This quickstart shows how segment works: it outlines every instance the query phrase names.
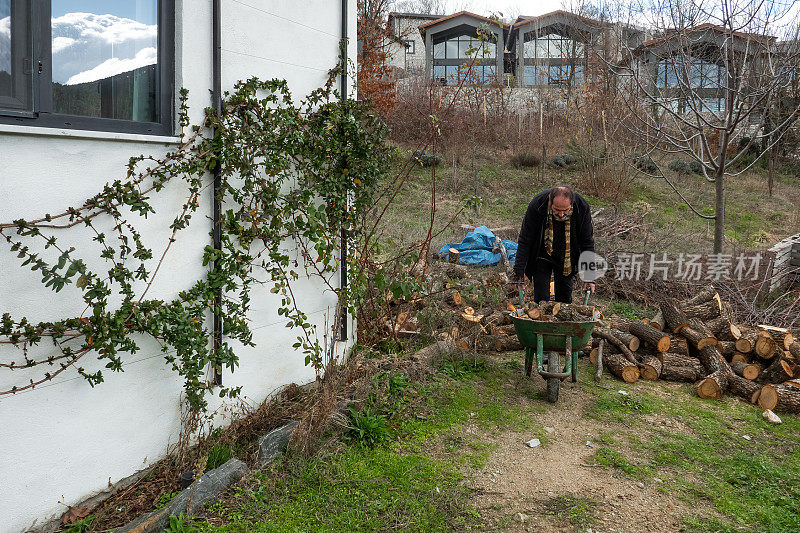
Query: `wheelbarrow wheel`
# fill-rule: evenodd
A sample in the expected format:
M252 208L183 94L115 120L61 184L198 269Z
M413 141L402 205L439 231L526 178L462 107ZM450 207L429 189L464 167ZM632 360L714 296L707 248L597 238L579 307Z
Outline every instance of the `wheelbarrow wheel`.
M547 383L547 400L551 403L555 403L558 399L561 380L557 378L548 378ZM548 358L548 373L559 373L563 370L560 367L559 353L554 351L549 353Z

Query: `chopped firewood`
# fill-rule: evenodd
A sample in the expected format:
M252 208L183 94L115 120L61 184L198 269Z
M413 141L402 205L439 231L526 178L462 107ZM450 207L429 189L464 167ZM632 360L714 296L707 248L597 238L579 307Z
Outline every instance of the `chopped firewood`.
M460 252L454 248L449 248L448 251L448 261L451 263L458 264L459 262L460 256Z
M717 341L716 346L719 351L724 355L732 355L736 352L735 347L735 341Z
M698 359L674 353L664 353L661 374L661 379L670 381L689 382L693 383L703 378L707 373Z
M691 306L703 303L710 300L716 296L718 299L718 294L716 290L713 286L708 286L699 292L694 296L688 299L681 302L681 306Z
M736 342L736 347L737 351L747 354L751 353L755 348L755 344L758 339L758 332L751 328L740 327L742 334L740 338Z
M453 302L456 307L461 307L462 303L463 302L462 297L459 291L454 291L451 298Z
M663 315L663 313L660 309L653 318L649 319L648 324L658 330L663 331L665 326L665 321Z
M622 354L604 353L603 356L603 364L612 374L626 382L631 383L638 381L640 374L639 369L636 364L629 362Z
M515 328L514 324L498 326L493 324L490 327L489 333L496 336L503 335L515 335Z
M742 362L732 362L731 367L735 374L753 382L758 377L762 370L762 366L759 364L749 364Z
M552 313L554 306L559 302L548 301L544 301L546 302L540 302L538 306L540 310L543 315L547 315Z
M709 374L719 372L726 373L730 373L731 369L729 365L714 345L708 345L698 351L698 358Z
M739 352L735 352L731 357L731 364L738 362L749 363L749 359L746 355Z
M777 345L775 341L767 331L759 331L754 346L754 350L756 355L764 359L771 359L776 356L779 352Z
M592 335L606 340L617 348L623 356L630 363L634 365L638 365L638 362L634 355L625 344L625 343L614 336L610 331L600 328L595 328Z
M690 355L687 341L684 337L676 335L670 335L670 347L669 352L682 355L688 356Z
M670 299L665 301L660 305L660 309L664 318L665 324L672 332L677 333L688 324L688 319L685 314L678 305L676 300Z
M738 328L730 322L728 318L721 316L705 322L707 327L715 336L721 340L735 340L736 336L734 332L738 332Z
M527 310L526 311L526 315L533 320L538 320L542 318L542 314L540 310L536 307L532 307Z
M761 389L760 385L750 380L735 374L730 374L727 376L728 384L728 390L735 395L750 403L754 403L754 399Z
M695 388L699 397L706 399L711 399L720 400L728 386L728 381L726 375L720 371L718 371L709 375L697 384Z
M494 351L499 352L522 350L523 347L516 335L484 335L477 338L476 346L479 351L486 352Z
M521 316L520 313L514 305L510 302L508 302L506 307L507 311L511 312L517 316Z
M474 315L475 313L475 309L469 306L464 308L463 313L467 315Z
M757 401L760 408L779 412L800 413L800 390L793 387L777 384L769 384L762 387Z
M612 334L625 344L632 353L638 350L640 346L640 339L633 334L615 329L611 329L610 332Z
M651 346L659 352L663 353L668 351L670 347L670 337L661 331L649 325L639 321L632 321L629 325L629 332L637 337L642 341Z
M575 317L575 312L567 306L563 306L558 312L553 314L554 318L558 321L563 322L569 322L578 321L579 319Z
M597 365L599 358L599 344L598 347L592 348L589 354L589 360L592 364ZM599 341L605 343L604 353L620 353L618 349L614 345L607 343L603 338Z
M485 315L481 315L462 313L461 316L467 322L480 324L484 316Z
M788 350L796 360L800 361L800 340L796 340L789 346Z
M757 379L758 382L765 383L781 383L794 377L790 366L784 359L775 359L773 363L761 372Z
M640 366L640 374L643 379L650 380L657 380L661 375L663 366L662 362L658 357L652 356L647 356L642 359Z
M713 300L713 299L698 305L684 307L683 310L688 318L699 318L706 321L719 317L721 313L720 305L718 300Z
M705 335L689 326L686 326L680 329L680 334L687 339L690 344L699 350L708 346L712 346L716 344L717 340L715 337L709 335Z
M784 350L788 350L791 345L795 340L794 336L788 329L775 327L767 325L758 325L758 329L770 334L780 349Z

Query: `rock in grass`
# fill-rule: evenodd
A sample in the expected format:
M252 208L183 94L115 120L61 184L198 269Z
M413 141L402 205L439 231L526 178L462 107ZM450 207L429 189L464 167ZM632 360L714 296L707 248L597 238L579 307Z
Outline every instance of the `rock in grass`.
M293 421L279 428L274 429L259 439L258 462L260 468L264 468L284 452L295 428L299 425L299 421Z
M218 496L227 489L229 485L241 479L248 471L247 465L239 459L232 458L219 467L207 472L191 486L181 492L176 496L164 507L141 517L120 528L115 529L115 533L150 533L161 532L168 526L170 516L178 516L182 512L190 515L194 513L206 503Z
M524 444L530 448L534 448L539 446L540 445L540 441L538 438L534 438Z
M773 424L781 424L782 420L772 411L768 409L762 413L762 418L769 422Z

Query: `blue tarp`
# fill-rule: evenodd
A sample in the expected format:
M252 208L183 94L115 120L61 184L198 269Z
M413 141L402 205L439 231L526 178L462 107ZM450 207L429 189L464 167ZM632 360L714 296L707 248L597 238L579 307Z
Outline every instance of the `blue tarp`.
M480 226L467 234L461 243L449 243L444 245L439 251L439 256L447 260L449 257L448 249L453 248L460 252L459 260L459 264L466 265L492 265L500 263L501 259L501 254L492 252L495 240L495 236L491 230L486 226ZM516 256L517 248L517 243L509 240L502 240L503 243L508 253L510 263L513 264Z

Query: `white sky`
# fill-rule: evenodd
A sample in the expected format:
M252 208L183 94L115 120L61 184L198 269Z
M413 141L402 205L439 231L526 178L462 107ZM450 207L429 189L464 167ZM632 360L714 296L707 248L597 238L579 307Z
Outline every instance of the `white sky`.
M448 11L451 12L462 9L465 9L482 15L486 15L493 12L502 12L504 17L507 18L511 15L515 17L520 14L528 16L534 16L539 15L563 8L562 0L448 0L449 7Z

